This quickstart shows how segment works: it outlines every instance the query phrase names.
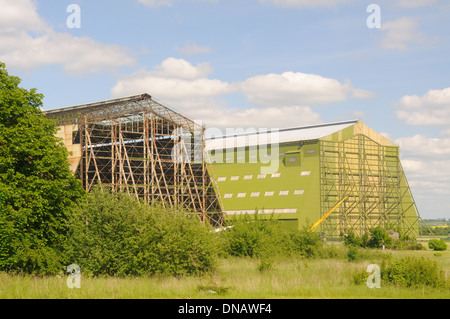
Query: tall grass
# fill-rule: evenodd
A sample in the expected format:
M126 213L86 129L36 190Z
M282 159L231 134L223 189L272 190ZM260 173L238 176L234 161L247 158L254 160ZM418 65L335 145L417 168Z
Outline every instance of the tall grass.
M349 263L345 258L333 259L291 257L277 258L275 267L265 271L259 271L260 258L236 257L220 258L216 272L200 276L176 277L145 276L124 278L112 277L96 277L82 276L80 289L69 289L66 284L67 277L63 276L40 277L0 274L0 298L73 298L94 299L129 298L134 299L145 298L149 299L200 298L248 298L252 299L273 298L425 298L446 299L450 298L450 289L427 287L405 287L394 285L384 285L379 289L370 289L364 284L354 284L353 277L355 273L364 272L370 263L383 263L381 255ZM343 246L335 249L346 251ZM430 254L430 258L439 259ZM394 254L393 259L400 258ZM408 254L414 256L415 251Z

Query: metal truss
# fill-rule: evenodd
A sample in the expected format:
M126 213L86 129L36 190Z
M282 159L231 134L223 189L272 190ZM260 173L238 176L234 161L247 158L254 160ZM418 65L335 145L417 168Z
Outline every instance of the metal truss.
M364 135L357 135L350 139L338 142L326 141L320 141L321 203L321 212L327 212L337 202L345 196L349 196L340 206L322 225L322 230L330 237L339 237L351 229L360 237L371 228L379 225L387 229L398 231L403 235L417 236L419 214L400 162L398 147L383 146Z
M76 138L81 145L81 159L76 172L84 188L89 191L97 184L115 191L125 192L149 203L159 202L166 208L175 209L182 208L196 213L202 222L208 221L215 225L223 223L220 204L213 185L214 179L208 172L205 159L204 128L193 121L152 100L148 94L94 103L53 111L45 115L58 119L58 125L65 125L75 123L79 126Z

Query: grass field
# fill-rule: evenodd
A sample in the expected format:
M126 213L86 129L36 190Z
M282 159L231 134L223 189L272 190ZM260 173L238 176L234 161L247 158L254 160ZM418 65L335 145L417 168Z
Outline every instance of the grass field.
M396 298L404 299L415 298L450 299L450 290L422 287L412 289L389 286L383 286L378 289L370 289L364 284L354 284L352 280L354 274L365 270L370 263L381 263L384 255L392 254L392 258L408 256L426 257L437 261L438 265L450 276L450 250L442 252L436 257L435 252L427 249L422 251L374 251L364 261L350 262L344 258L318 259L284 258L273 263L271 270L259 271L260 260L248 258L221 258L215 273L200 277L172 278L143 277L137 278L92 278L82 273L81 288L68 289L65 276L39 277L13 275L0 273L0 299L58 299L62 298L103 299L138 299L213 298L225 299L230 298L240 299L289 298ZM338 251L344 252L344 247L336 245Z

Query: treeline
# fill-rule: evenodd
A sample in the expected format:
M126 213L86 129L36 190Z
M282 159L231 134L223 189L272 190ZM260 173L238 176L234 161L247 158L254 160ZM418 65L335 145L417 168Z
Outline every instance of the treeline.
M391 237L386 229L380 226L377 226L372 228L367 232L360 236L356 236L353 230L351 228L343 237L345 245L356 246L366 248L384 248L399 249L420 250L424 248L421 243L417 242L415 238L408 236L402 235L399 231L399 238L395 239Z
M423 225L421 226L420 227L420 234L422 234L424 236L441 236L446 237L450 236L450 225L445 226L433 227L434 226L428 227Z

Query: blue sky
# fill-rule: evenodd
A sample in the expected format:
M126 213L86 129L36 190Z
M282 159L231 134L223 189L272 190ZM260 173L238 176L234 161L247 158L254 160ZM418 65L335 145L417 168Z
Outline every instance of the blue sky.
M205 123L207 127L288 127L361 118L364 123L400 145L402 161L422 218L450 218L450 142L450 19L450 2L442 0L363 1L359 0L144 0L78 0L0 0L0 61L5 62L10 73L21 77L23 88L36 88L45 95L44 110L147 92L162 103ZM69 28L65 20L72 14L65 9L73 3L80 7L80 28ZM369 4L377 4L380 10L380 28L369 28L366 20L374 12L366 12Z

